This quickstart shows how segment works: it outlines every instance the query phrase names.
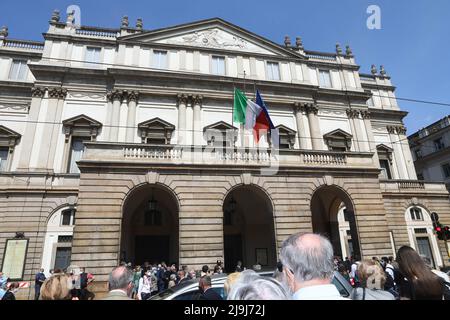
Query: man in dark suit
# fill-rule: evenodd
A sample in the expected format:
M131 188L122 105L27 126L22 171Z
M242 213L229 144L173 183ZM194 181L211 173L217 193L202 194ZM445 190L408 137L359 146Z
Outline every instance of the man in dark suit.
M199 287L201 292L203 292L203 293L200 299L203 300L223 300L221 296L214 290L212 288L211 281L211 277L207 276L203 276L199 281Z

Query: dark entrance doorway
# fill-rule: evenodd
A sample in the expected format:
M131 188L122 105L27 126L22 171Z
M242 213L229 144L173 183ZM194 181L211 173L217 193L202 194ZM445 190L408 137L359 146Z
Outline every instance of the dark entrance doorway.
M352 255L360 260L361 255L354 211L353 204L349 196L343 190L336 186L323 186L316 190L313 195L311 201L312 226L315 233L319 233L329 238L333 246L334 254L341 257L343 259L348 256Z
M226 272L234 272L238 261L243 261L242 246L242 237L239 233L238 235L224 235L225 264L225 268Z
M227 196L224 202L223 211L224 215L223 219L224 227L224 260L226 272L234 272L238 260L242 261L244 267L253 268L257 263L264 269L274 269L277 262L276 256L277 256L275 239L273 209L270 199L262 190L255 186L239 186L231 191Z
M147 261L151 264L165 262L168 264L173 263L178 263L179 247L178 202L174 195L163 186L147 184L134 190L128 197L124 204L123 211L121 251L121 260L138 264L142 264Z
M153 263L163 261L169 263L170 259L169 253L170 251L170 236L136 236L135 243L135 263L142 265L146 261Z

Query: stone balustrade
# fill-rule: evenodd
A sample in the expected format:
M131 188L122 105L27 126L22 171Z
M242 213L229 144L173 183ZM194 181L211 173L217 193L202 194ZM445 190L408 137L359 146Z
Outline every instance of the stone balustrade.
M45 45L41 42L32 41L22 40L4 39L4 40L0 42L0 46L3 47L19 49L32 50L36 50L43 51Z
M380 180L380 183L382 191L388 193L419 193L428 192L445 193L447 192L445 184L441 182L427 182L415 180Z

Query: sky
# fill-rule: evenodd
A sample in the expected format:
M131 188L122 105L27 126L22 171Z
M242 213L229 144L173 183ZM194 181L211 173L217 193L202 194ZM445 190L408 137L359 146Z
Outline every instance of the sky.
M83 25L119 28L122 16L128 15L133 27L137 18L143 18L145 29L155 29L215 17L221 18L282 45L285 36L289 34L294 44L296 36L301 36L306 50L335 52L335 44L339 42L344 47L348 44L352 49L357 62L361 67L360 72L369 73L371 64L383 65L397 88L396 97L446 103L450 103L450 0L339 0L279 0L275 1L259 0L175 0L158 1L152 0L95 0L59 0L15 1L1 0L0 13L0 25L9 26L9 38L35 40L42 40L42 33L47 31L51 14L54 9L59 9L64 22L66 8L70 5L78 5L81 9L81 21ZM450 106L437 106L428 104L399 101L400 109L410 112L404 120L409 135L450 113ZM366 22L369 16L367 9L369 5L378 5L381 10L381 30L368 30Z

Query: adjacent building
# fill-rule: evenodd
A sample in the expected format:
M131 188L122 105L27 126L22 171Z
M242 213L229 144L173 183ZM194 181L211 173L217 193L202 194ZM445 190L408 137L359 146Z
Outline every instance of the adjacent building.
M331 239L336 255L365 257L394 255L401 245L410 245L429 257L437 267L449 262L445 246L433 233L430 212L438 212L443 223L450 224L449 195L444 184L418 181L403 122L406 112L401 111L395 96L395 88L383 67L379 70L374 66L369 74L361 73L351 49L337 45L334 53L306 50L300 37L292 41L288 36L281 45L221 19L216 18L159 29L145 30L141 19L132 27L126 16L118 29L78 26L71 13L63 23L58 12L54 12L42 42L11 39L5 26L0 32L0 261L3 272L17 280L32 281L36 270L82 266L96 275L95 291L106 291L107 274L121 261L141 262L174 262L196 268L222 260L230 271L239 259L248 267L258 263L267 269L276 266L278 248L287 236L296 232L321 232ZM280 137L279 149L274 149L264 136L257 146L250 133L232 121L233 88L240 88L252 99L256 88L262 93Z
M416 132L408 137L409 142L417 174L419 180L439 182L445 182L448 190L450 187L450 116L447 116Z

